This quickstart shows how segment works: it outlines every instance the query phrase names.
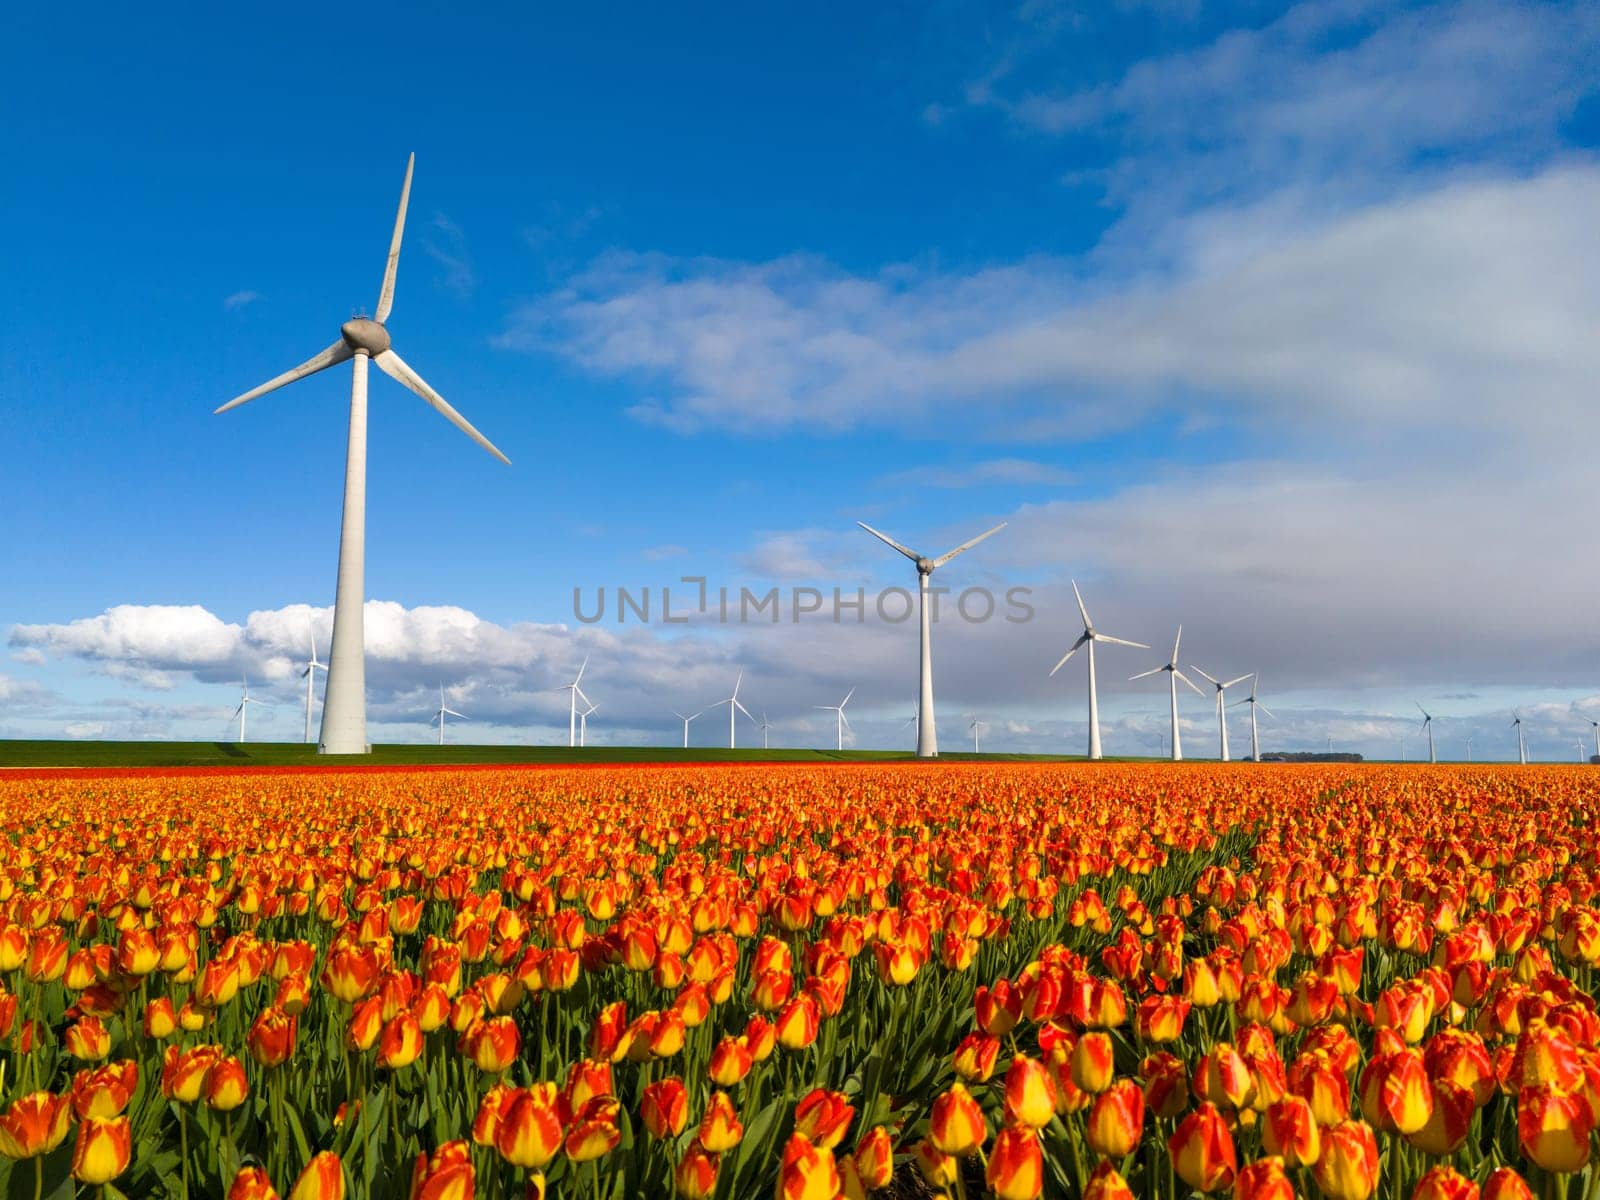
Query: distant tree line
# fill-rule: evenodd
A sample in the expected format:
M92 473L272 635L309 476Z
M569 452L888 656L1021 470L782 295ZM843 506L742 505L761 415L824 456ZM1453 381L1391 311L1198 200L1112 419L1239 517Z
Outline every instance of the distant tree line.
M1280 762L1360 762L1364 760L1360 753L1294 752L1268 752L1261 756L1261 761Z

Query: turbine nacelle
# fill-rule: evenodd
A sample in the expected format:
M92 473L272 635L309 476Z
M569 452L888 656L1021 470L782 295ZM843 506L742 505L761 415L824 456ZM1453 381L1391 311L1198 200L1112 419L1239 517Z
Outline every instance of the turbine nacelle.
M382 323L366 317L356 317L341 325L341 336L345 344L353 351L374 357L388 350L391 345L390 336Z

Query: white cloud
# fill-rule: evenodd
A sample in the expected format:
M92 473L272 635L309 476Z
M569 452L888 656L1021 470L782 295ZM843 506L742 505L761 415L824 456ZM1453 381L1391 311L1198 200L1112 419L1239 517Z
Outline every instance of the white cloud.
M222 305L225 311L234 311L245 307L255 302L261 298L261 294L257 291L245 289L235 292L224 298Z
M470 298L476 288L477 279L470 257L464 232L455 222L442 213L435 215L425 228L421 242L424 253L440 267L439 284L447 291L462 300Z
M890 486L929 487L956 489L991 486L1032 486L1065 485L1074 482L1074 473L1050 465L1020 458L998 458L965 465L933 465L913 468L886 476L879 483Z

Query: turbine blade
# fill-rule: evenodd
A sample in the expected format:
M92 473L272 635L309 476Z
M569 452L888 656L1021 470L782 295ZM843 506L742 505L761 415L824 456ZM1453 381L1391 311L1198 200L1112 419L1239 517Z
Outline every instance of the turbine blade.
M1221 685L1224 688L1232 687L1251 678L1251 674L1246 674L1226 682Z
M881 532L863 522L858 521L857 524L866 531L913 561L917 561L920 556L913 551Z
M460 430L484 449L504 463L510 466L510 460L401 359L391 348L383 351L373 358L373 362L388 375L420 396Z
M1086 629L1090 628L1092 624L1084 602L1074 579L1072 586L1082 619L1084 625Z
M302 364L235 398L214 410L214 415L223 413L279 388L353 358L353 350L342 339Z
M1181 639L1182 626L1181 623L1178 627L1175 639L1173 653L1170 662L1175 665L1178 661L1179 655L1179 646Z
M1203 691L1195 685L1179 670L1174 669L1173 673L1177 679L1181 681L1185 684L1198 695L1203 695Z
M849 691L839 707L842 709L846 704L847 706L849 700L853 695L854 687L852 687Z
M1419 712L1426 718L1429 715L1425 709L1423 709L1419 702L1415 702Z
M753 722L755 722L755 718L743 704L736 699L733 702L737 707L739 711L743 713Z
M1053 676L1076 652L1080 648L1090 640L1089 635L1084 632L1067 652L1049 672L1049 676Z
M586 654L585 658L580 665L580 669L575 678L574 682L574 686L580 682L590 656Z
M1274 717L1273 713L1263 705L1258 702L1256 706L1260 712L1270 718Z
M1192 669L1196 670L1200 674L1209 682L1218 685L1219 681L1207 673L1196 666L1192 665Z
M1132 681L1155 675L1165 670L1165 667L1158 667L1129 677L1129 680Z
M409 156L395 224L374 319L381 324L386 321L393 305L395 282L412 179L415 154Z
M1114 637L1100 633L1097 631L1094 636L1094 640L1134 648L1151 648L1146 644L1140 643L1133 641Z
M1000 524L992 528L962 544L943 555L933 560L932 567L936 569L944 565L956 557L1005 527L1006 522L1001 522Z

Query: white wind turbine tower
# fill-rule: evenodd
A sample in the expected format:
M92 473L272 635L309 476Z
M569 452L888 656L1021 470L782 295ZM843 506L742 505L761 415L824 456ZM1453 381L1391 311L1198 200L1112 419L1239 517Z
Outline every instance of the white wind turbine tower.
M1259 684L1259 673L1253 673L1250 677L1252 686L1249 695L1239 701L1233 702L1234 706L1247 703L1250 707L1251 729L1251 751L1250 760L1258 763L1261 761L1259 745L1257 718L1257 710L1272 719L1273 715L1258 699L1256 694ZM1404 735L1402 735L1402 761L1404 757Z
M312 713L314 698L315 670L327 671L327 667L317 659L315 638L313 634L311 641L311 651L310 658L301 674L306 681L304 741L309 743L312 739L311 732Z
M445 725L447 716L455 716L463 720L471 720L468 717L446 706L443 683L440 683L440 707L430 720L430 724L437 721L439 728L439 745L443 746L445 742Z
M843 739L846 729L850 728L845 713L845 707L853 694L854 688L852 687L838 706L815 705L814 708L830 711L835 711L837 718L837 748L841 753L843 749Z
M1472 763L1472 756L1471 752L1472 740L1469 735L1466 739L1466 757L1465 761L1468 763Z
M742 683L742 669L736 679L736 683L730 698L714 702L709 707L713 708L725 704L729 705L730 726L729 731L730 736L729 749L736 749L736 730L735 726L736 714L741 712L754 722L754 718L738 699L739 688Z
M1512 724L1517 731L1519 755L1519 763L1526 765L1527 758L1523 721L1518 710L1512 710L1513 720Z
M1575 743L1577 751L1577 761L1582 764L1586 758L1584 744L1580 738Z
M1429 763L1437 763L1435 751L1433 733L1433 716L1417 702L1418 711L1422 713L1424 720L1422 724L1422 731L1427 735L1429 752Z
M239 733L237 741L241 744L245 742L247 710L250 705L257 705L270 708L271 706L250 696L248 690L248 681L247 676L242 678L242 698L232 717L237 717L239 721Z
M1220 761L1225 762L1230 761L1229 747L1227 735L1224 694L1226 689L1252 678L1250 673L1225 682L1218 680L1191 663L1193 669L1214 686L1215 694L1215 704L1219 727L1220 749L1219 753Z
M1181 671L1178 665L1179 645L1181 641L1181 624L1178 628L1171 659L1166 664L1130 677L1130 681L1152 676L1166 671L1169 675L1171 706L1171 760L1177 761L1182 759L1176 686L1180 680L1199 695L1204 695Z
M385 323L393 306L395 282L415 155L410 156L377 305L372 318L355 317L342 325L339 339L312 358L217 408L219 414L305 377L350 360L352 364L352 387L335 610L319 750L330 755L367 753L363 630L367 424L367 382L369 361L424 400L471 439L504 463L510 461L393 351Z
M771 727L767 719L767 715L764 710L758 725L762 733L763 743L763 750L768 750L768 731Z
M1150 648L1145 644L1129 641L1103 634L1094 628L1076 584L1073 580L1073 588L1084 626L1083 633L1049 673L1052 677L1081 647L1087 647L1089 733L1088 738L1088 758L1096 760L1102 758L1097 699L1094 647L1097 641L1136 648Z
M598 705L588 701L585 696L588 706L586 710L578 714L579 720L579 735L578 744L580 748L586 746L586 727L587 717L597 711Z
M1592 726L1595 740L1595 753L1596 757L1600 757L1600 720L1596 720L1587 718L1580 718Z
M569 691L569 749L578 746L578 723L579 717L577 702L580 696L587 706L590 702L580 687L580 680L590 658L586 655L573 681L556 689Z
M862 528L914 562L919 581L920 647L917 757L936 757L938 753L932 678L929 591L929 578L932 572L1006 526L1003 522L939 557L930 559L911 550L876 529L858 521Z
M974 718L969 727L973 733L974 743L974 754L980 754L980 746L979 741L981 731L988 726L979 720Z
M673 715L679 718L683 724L683 748L687 749L689 744L689 723L703 713L697 712L693 714L687 715L674 711Z

